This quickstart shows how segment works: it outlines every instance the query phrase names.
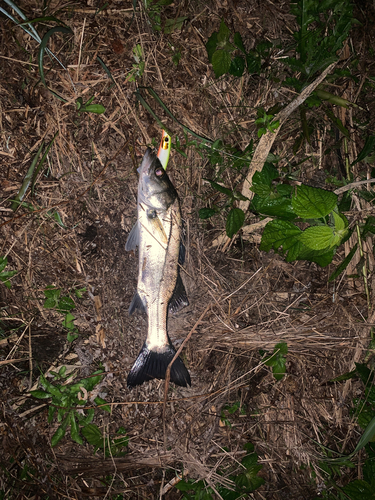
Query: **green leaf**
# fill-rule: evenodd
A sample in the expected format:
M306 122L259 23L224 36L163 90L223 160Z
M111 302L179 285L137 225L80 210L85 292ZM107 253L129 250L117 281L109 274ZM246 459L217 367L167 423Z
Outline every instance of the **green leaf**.
M373 487L364 480L355 480L350 483L342 488L343 492L347 494L350 500L375 500L375 492Z
M327 249L331 248L339 243L340 237L334 234L333 230L328 226L314 226L306 229L302 232L299 238L301 242L309 248L313 250L320 250Z
M180 31L182 28L184 21L189 18L186 16L182 16L175 19L176 18L168 19L167 19L165 23L164 32L165 34L169 34L175 31Z
M230 31L223 20L222 19L218 33L218 42L228 41L230 35Z
M272 368L273 374L276 380L280 380L284 377L286 370L286 362L285 358L281 356L277 356L276 362L274 364Z
M56 411L56 407L52 406L49 406L48 413L48 420L47 418L48 423L51 423L53 421L54 415Z
M106 109L103 105L99 104L91 104L89 105L85 105L79 110L82 112L89 112L97 114L103 114L106 110Z
M199 210L199 218L202 219L207 219L211 217L216 214L216 210L211 208L203 208Z
M234 35L234 43L238 49L242 51L242 52L246 54L246 52L242 39L241 35L239 32L235 32Z
M245 218L245 215L243 211L239 208L232 208L229 213L228 216L226 224L226 233L229 238L232 238L238 231L242 226L244 222Z
M214 32L209 38L206 44L206 48L208 56L209 62L212 63L212 57L216 49L218 42L218 33L216 32Z
M87 291L86 287L84 287L80 289L75 289L74 292L77 298L79 298L79 299L83 297L83 294Z
M47 399L53 396L49 393L41 390L34 390L29 393L34 397L40 399Z
M208 179L203 179L209 182L214 189L222 193L227 195L228 197L232 197L232 193L233 194L231 190L213 181Z
M375 435L375 416L370 422L366 428L357 445L354 451L353 450L353 455L357 453L359 451L371 441L372 441Z
M68 414L62 423L58 428L54 434L51 439L51 446L54 448L65 435L67 427L70 421L70 415L68 412Z
M212 58L212 64L216 78L220 77L224 74L228 73L231 65L231 57L229 53L225 50L216 50L213 55Z
M62 323L63 327L64 327L70 330L74 330L75 327L74 324L75 317L69 312L68 312L65 317Z
M347 256L342 262L342 263L337 266L336 270L332 273L328 279L328 282L330 282L337 278L347 267L352 259L358 247L358 243L356 243Z
M111 413L111 409L110 405L106 404L107 402L103 399L99 397L96 397L94 400L94 402L98 405L105 405L100 407L103 410L109 412L107 413Z
M71 412L70 414L71 432L71 436L73 440L79 444L83 444L83 441L80 435L79 434L79 428L75 419L74 412Z
M57 308L59 311L60 312L68 312L73 309L75 308L75 304L73 300L68 296L64 296L59 300ZM74 322L74 318L73 316L73 320Z
M229 71L230 74L237 77L241 77L243 74L245 67L245 61L243 57L241 56L236 56L231 62L230 66Z
M61 291L61 290L56 288L53 286L47 286L44 291L44 293L45 297L50 298L54 298L58 299L60 295Z
M47 299L46 299L43 305L44 308L49 309L55 308L56 304L57 306L57 300L56 302L55 298L49 298Z
M67 339L69 342L73 342L74 340L78 338L78 334L73 333L72 334L70 330L67 334Z
M291 200L290 198L286 198L272 194L270 196L264 197L260 197L259 195L255 195L251 203L251 210L257 213L270 216L277 217L281 219L295 219L296 215L293 211Z
M350 165L352 166L361 161L362 161L368 156L372 153L375 148L375 136L369 135L366 139L365 145L354 162Z
M302 232L297 226L288 221L275 220L268 222L264 229L261 242L260 249L268 252L272 249L277 252L282 246L282 252L287 254L288 262L296 260L301 249L301 242L299 241L299 237Z
M88 442L96 448L104 448L104 439L102 433L98 427L94 424L89 424L83 427L82 426L81 432Z
M261 62L260 57L249 52L246 56L247 70L249 74L259 74L261 70Z
M306 185L297 186L297 194L292 199L292 204L294 212L300 217L307 219L312 219L325 217L327 215L334 209L337 203L337 196L335 193L318 188L314 188Z
M43 64L44 53L46 49L49 39L53 34L57 32L66 33L73 33L71 29L70 28L58 26L51 29L45 34L41 42L39 47L38 58L38 63L41 79L44 85L48 88L45 80Z

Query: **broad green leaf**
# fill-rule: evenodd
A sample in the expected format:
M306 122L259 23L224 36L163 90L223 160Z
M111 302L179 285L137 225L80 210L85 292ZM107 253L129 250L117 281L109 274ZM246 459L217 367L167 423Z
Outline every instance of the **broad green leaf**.
M49 393L41 390L34 390L29 393L34 397L40 399L47 399L53 396Z
M275 353L278 349L279 353L277 354L286 356L288 353L288 346L286 342L280 342L275 345L274 349Z
M286 361L284 357L280 356L278 356L272 368L273 375L277 381L281 380L284 376L286 371Z
M53 286L47 286L44 291L44 293L45 297L50 298L59 298L60 294L61 294L61 290L56 288Z
M243 74L245 67L245 61L243 57L241 56L236 56L231 62L230 66L229 71L230 74L237 77L241 77Z
M229 213L228 216L226 224L226 233L229 238L232 238L239 230L242 226L244 222L245 219L245 215L243 211L239 208L232 208Z
M69 312L68 312L65 317L65 318L62 323L64 327L70 330L72 330L76 327L74 327L74 323L75 317Z
M348 496L351 500L375 500L375 493L374 488L370 484L363 480L355 480L350 483L342 488L342 489Z
M78 415L79 421L82 426L85 426L91 423L94 417L95 412L93 408L91 408L87 410L87 414L86 416Z
M206 48L208 56L209 62L212 63L212 59L213 55L216 50L217 45L218 41L218 33L216 32L214 32L209 38L206 44Z
M99 407L101 408L101 409L110 413L111 413L111 408L104 399L100 398L101 397L96 397L94 400L94 402L98 405L103 405Z
M68 342L72 342L76 339L78 338L78 334L74 333L71 333L71 331L68 331L67 336L67 338Z
M332 214L334 222L335 230L335 232L337 232L343 235L345 231L349 224L347 218L342 214L338 213L335 211L333 211Z
M211 208L203 208L199 210L199 218L202 219L207 219L211 217L216 214L216 210Z
M277 193L281 195L281 196L288 197L292 194L293 188L291 185L287 184L278 184L276 187Z
M297 194L292 199L292 205L295 213L300 217L307 219L313 219L325 217L327 215L334 209L337 203L337 196L335 193L318 188L314 188L306 185L297 186Z
M272 197L276 195L271 194L271 196L262 197L258 195L255 195L251 203L251 210L257 213L265 215L277 217L281 219L294 219L296 215L293 210L290 198L285 198L280 196Z
M71 412L70 414L71 434L72 439L79 444L83 444L83 441L80 435L79 434L79 428L75 419L74 412Z
M334 248L327 250L326 249L322 250L313 250L307 247L301 243L301 248L300 246L298 257L297 255L297 260L306 260L317 263L320 267L325 267L332 262L336 250ZM287 257L287 262L290 262Z
M328 249L339 243L340 238L334 234L333 230L328 226L314 226L306 229L302 232L299 238L301 242L309 248L313 250L321 250Z
M220 24L220 27L218 33L218 41L220 42L228 40L230 35L230 31L223 20L222 20Z
M57 304L57 302L55 298L50 298L46 299L43 305L44 308L49 309L55 308L55 307Z
M255 172L253 176L251 190L252 191L257 194L264 197L268 195L272 192L272 181L280 175L278 171L272 164L267 162L265 163L261 172Z
M57 308L60 312L67 312L75 308L75 304L73 300L68 296L64 296L59 300Z
M86 439L89 443L97 448L104 448L104 439L102 433L98 427L94 424L89 424L83 427L82 426L81 432Z
M215 51L212 57L212 64L216 78L220 77L224 74L228 73L231 65L231 57L229 53L225 50L219 50Z
M282 253L287 253L288 262L296 260L300 251L302 245L298 238L302 232L300 228L288 221L275 220L269 222L264 229L261 242L260 249L268 252L272 249L277 252L282 248Z

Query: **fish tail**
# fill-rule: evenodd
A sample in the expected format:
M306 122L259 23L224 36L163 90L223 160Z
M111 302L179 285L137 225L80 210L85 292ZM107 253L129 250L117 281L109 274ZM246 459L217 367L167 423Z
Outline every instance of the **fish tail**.
M166 371L169 364L177 352L170 343L163 351L150 350L145 342L127 378L127 386L130 388L141 384L146 381L153 379L165 379ZM178 357L174 362L171 368L170 376L170 380L177 385L185 387L192 384L189 373L180 357Z

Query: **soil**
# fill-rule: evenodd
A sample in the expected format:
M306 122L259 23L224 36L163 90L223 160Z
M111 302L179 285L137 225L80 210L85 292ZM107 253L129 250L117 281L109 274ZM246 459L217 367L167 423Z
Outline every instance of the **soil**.
M212 205L223 206L226 200L208 184L222 166L196 145L185 143L196 139L184 133L178 121L198 134L243 150L252 140L257 143L256 110L290 102L295 95L282 83L285 76L294 76L278 63L292 45L296 23L288 1L212 1L184 0L161 8L160 31L142 2L123 1L66 3L53 0L47 3L23 0L17 3L29 20L53 15L72 29L72 34L55 32L47 44L66 69L44 54L44 74L48 87L68 102L61 102L43 84L38 66L39 43L4 15L0 15L0 256L7 257L6 271L15 270L10 289L0 282L0 429L1 499L114 498L181 499L184 495L174 487L175 477L204 481L215 490L243 470L244 444L253 443L265 484L245 498L266 499L314 499L324 491L326 478L319 464L325 446L347 454L354 449L362 432L351 415L352 402L364 389L360 381L331 382L366 358L371 335L374 280L371 236L363 243L368 267L369 305L361 277L361 256L336 281L327 280L357 240L350 240L339 248L332 264L324 268L306 261L286 262L282 255L260 251L261 229L250 238L242 231L225 247L214 243L226 231L224 211L208 220L199 219L199 209ZM124 250L127 237L136 219L137 168L148 145L158 146L162 132L157 122L137 98L137 89L172 132L172 140L183 153L173 148L167 171L179 194L186 233L186 260L182 274L191 305L168 319L168 332L177 348L192 331L182 355L192 378L191 388L170 386L165 399L165 381L153 380L130 391L125 381L144 341L148 322L144 314L127 315L137 282L138 255ZM39 387L41 373L50 380L65 365L77 381L90 377L95 370L103 369L103 379L88 396L87 407L95 407L94 423L106 437L126 432L129 442L125 456L105 456L85 439L81 445L72 440L69 429L55 448L50 442L59 425L56 418L48 424L48 403L29 394ZM348 152L350 163L355 159L374 128L374 98L372 61L374 5L357 1L355 15L362 25L354 28L338 67L354 75L336 80L331 92L358 104L359 108L332 108L351 135ZM337 145L334 130L322 111L307 111L315 129L310 141L293 152L296 136L302 132L297 111L286 121L271 151L282 158L277 167L290 170L297 182L335 190L325 179L342 179L343 140ZM222 18L232 32L240 32L248 50L263 40L277 40L284 50L275 49L259 75L215 77L204 45ZM74 300L73 316L78 337L69 343L62 312L44 307L47 287L52 286ZM286 374L278 383L262 357L282 341L288 344ZM44 152L50 143L51 147L16 213L10 208L41 145ZM374 212L373 205L356 196L346 215L352 228ZM222 173L223 184L240 189L247 165L239 172L229 168ZM88 101L105 106L105 114L77 113L76 100ZM134 81L130 77L136 63L132 48L141 45L146 68ZM360 162L354 167L354 181L371 175L371 165ZM360 476L360 457L355 470L345 469L340 485ZM145 88L151 86L174 116L174 122ZM172 33L164 33L165 20L186 17ZM34 25L41 35L57 24L52 18ZM98 395L111 405L109 413L97 408L94 400ZM260 222L260 218L248 211L245 225ZM171 58L181 55L177 66ZM80 298L74 292L84 288Z

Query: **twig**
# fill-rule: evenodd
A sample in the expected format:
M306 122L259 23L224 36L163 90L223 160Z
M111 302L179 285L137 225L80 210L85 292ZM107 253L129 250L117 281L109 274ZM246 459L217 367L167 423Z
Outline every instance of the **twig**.
M282 125L292 112L296 110L311 94L316 88L336 66L337 62L335 62L328 66L317 79L303 90L300 95L295 98L287 107L282 110L275 116L275 120L279 120L280 124L278 128L273 132L268 132L262 136L257 147L252 161L249 167L248 173L244 182L241 194L249 199L240 202L239 207L245 212L246 212L253 194L250 190L253 176L256 171L261 171L271 148L280 130Z

